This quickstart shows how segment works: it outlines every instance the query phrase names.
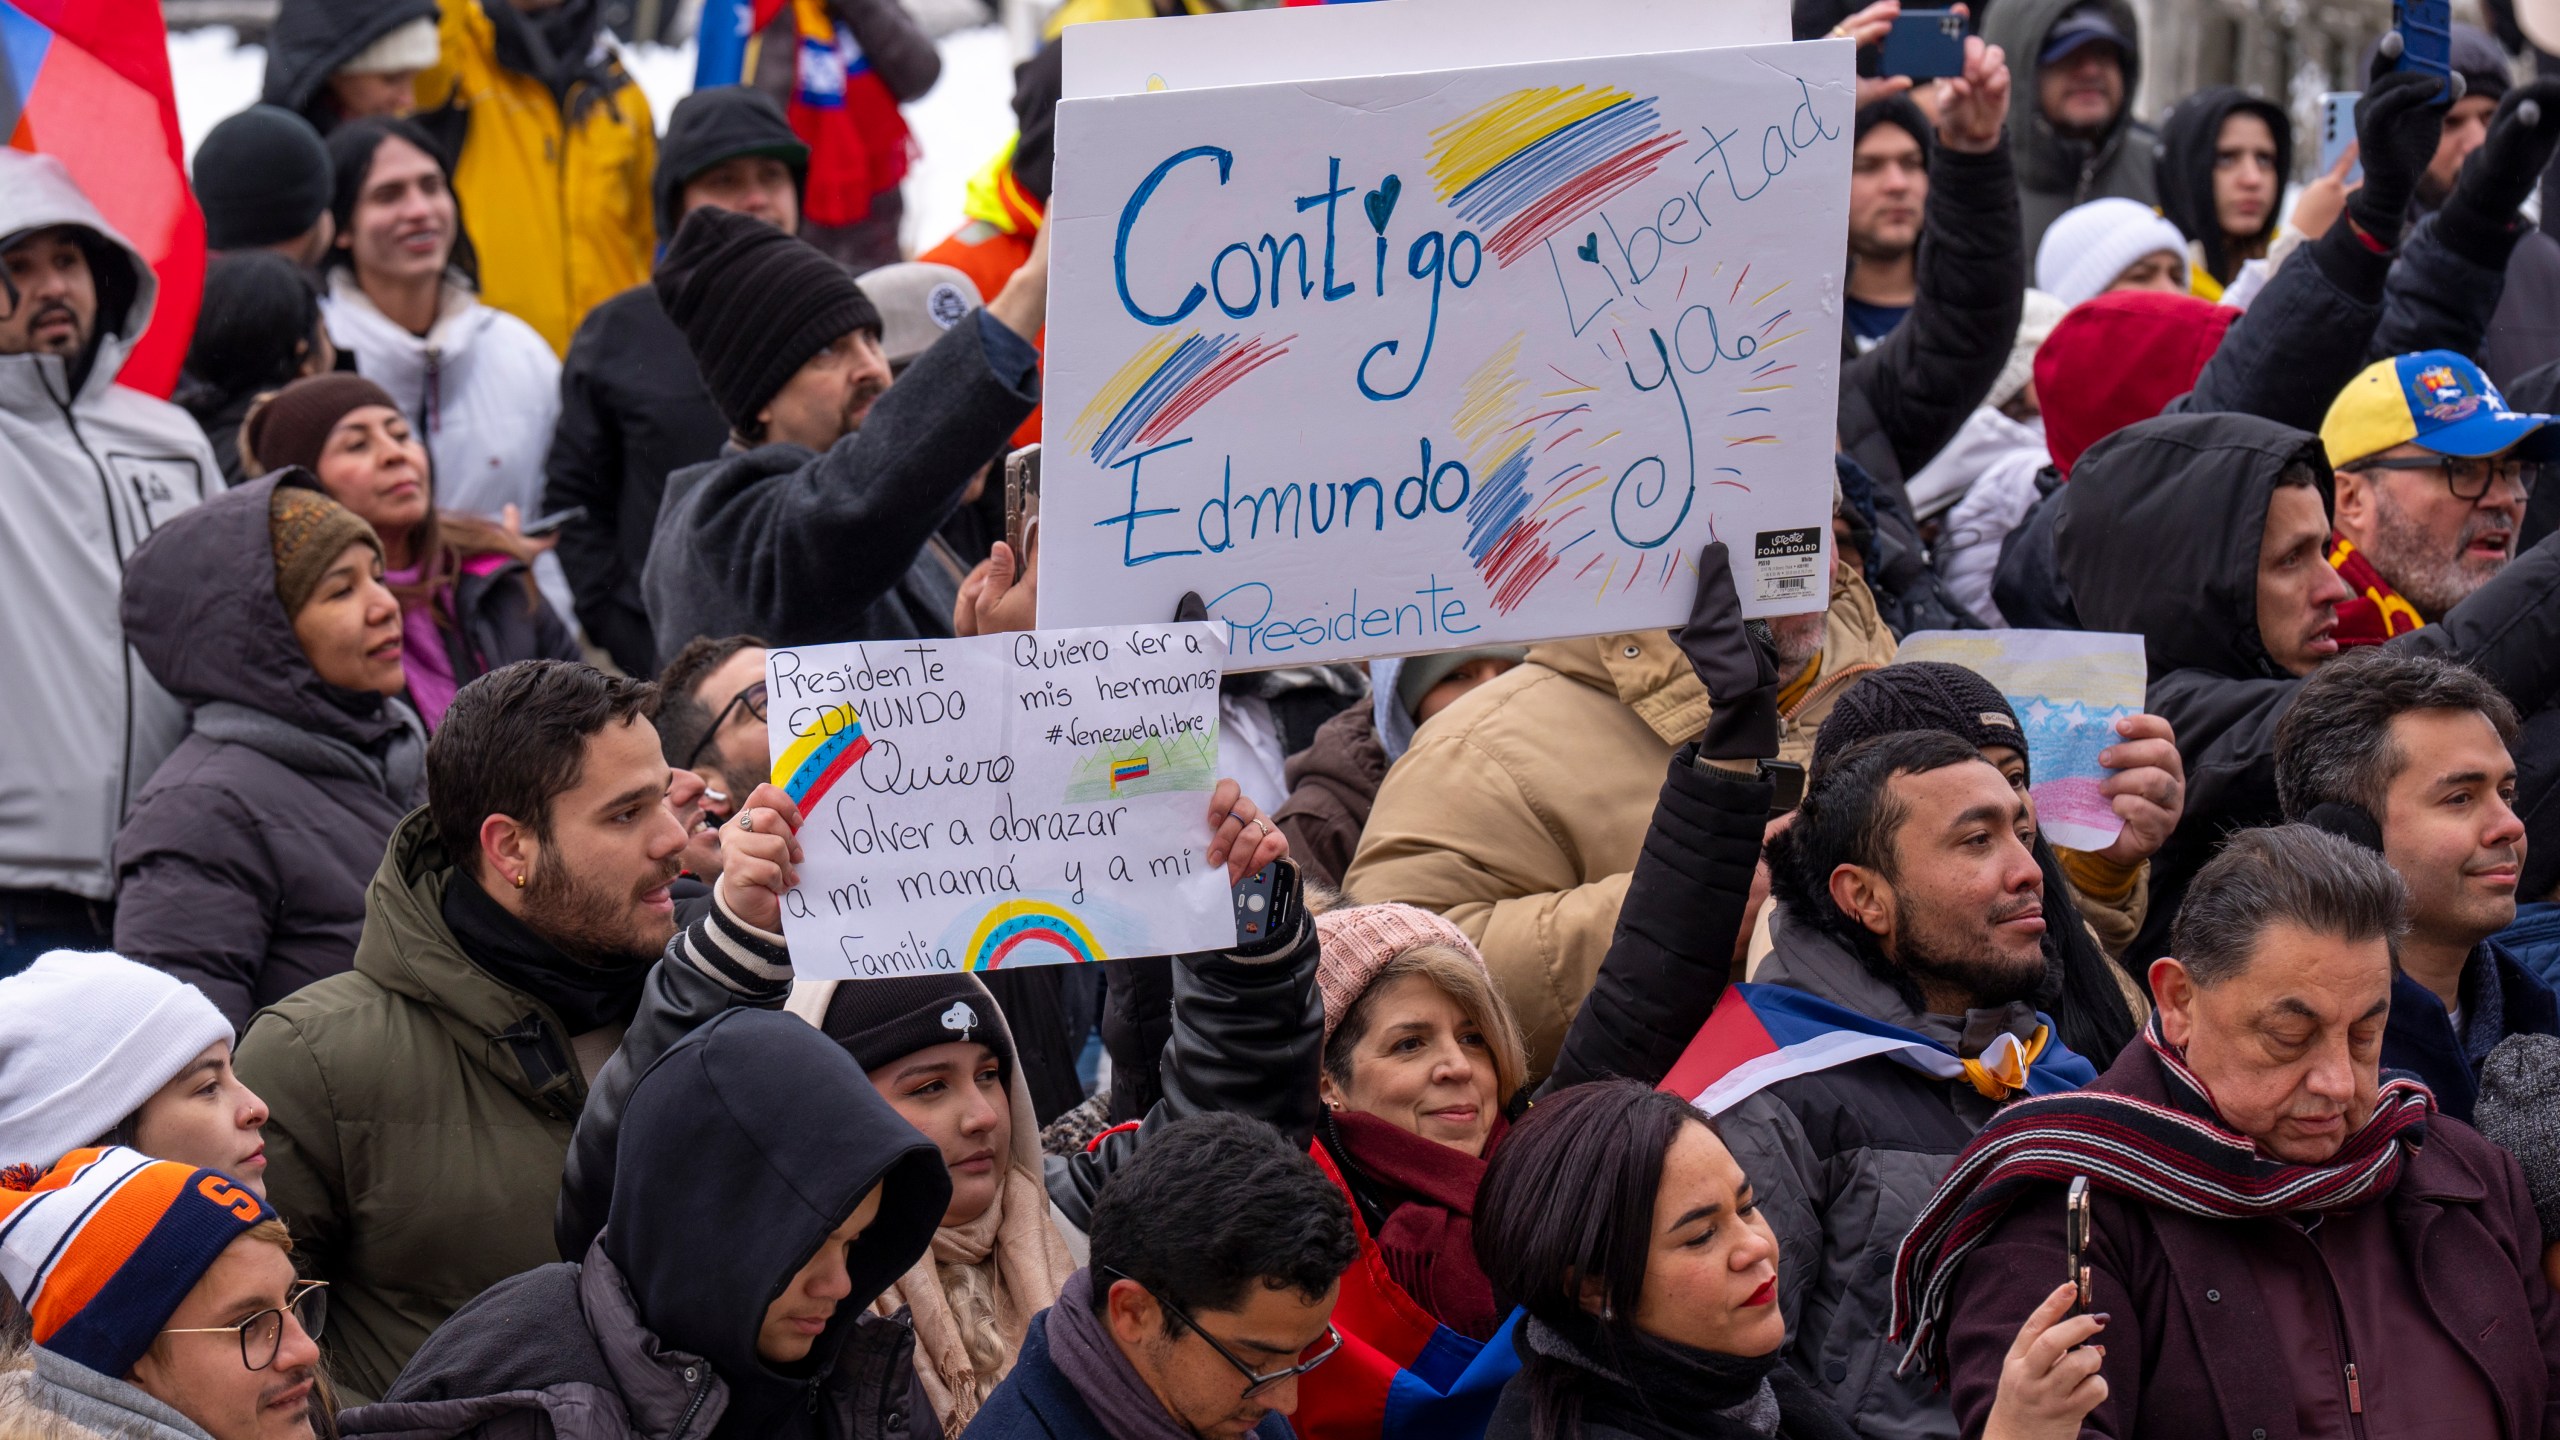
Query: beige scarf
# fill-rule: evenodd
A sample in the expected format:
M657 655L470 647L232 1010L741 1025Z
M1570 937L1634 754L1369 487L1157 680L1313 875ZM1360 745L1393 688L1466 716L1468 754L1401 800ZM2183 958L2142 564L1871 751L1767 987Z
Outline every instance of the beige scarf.
M937 1229L930 1251L873 1304L876 1311L891 1315L902 1306L908 1309L916 1337L916 1369L947 1436L959 1436L1012 1366L1033 1315L1053 1303L1076 1264L1049 1217L1049 1201L1040 1179L1017 1163L1009 1167L993 1204L971 1223Z

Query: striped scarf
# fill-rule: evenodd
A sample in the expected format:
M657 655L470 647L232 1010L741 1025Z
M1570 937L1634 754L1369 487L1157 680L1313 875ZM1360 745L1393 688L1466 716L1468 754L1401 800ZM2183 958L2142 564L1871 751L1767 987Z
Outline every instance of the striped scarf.
M1997 1113L1959 1157L1901 1246L1895 1272L1892 1338L1908 1343L1901 1372L1923 1360L1943 1385L1949 1373L1943 1322L1962 1263L2015 1202L2039 1185L2061 1186L2084 1174L2095 1190L2207 1219L2242 1220L2351 1209L2391 1191L2406 1160L2420 1148L2436 1100L2425 1084L2403 1077L2381 1084L2371 1118L2323 1165L2295 1164L2264 1158L2249 1138L2221 1124L2206 1088L2164 1038L2156 1012L2144 1036L2165 1080L2171 1103L2164 1105L2123 1094L2087 1090L2020 1101Z

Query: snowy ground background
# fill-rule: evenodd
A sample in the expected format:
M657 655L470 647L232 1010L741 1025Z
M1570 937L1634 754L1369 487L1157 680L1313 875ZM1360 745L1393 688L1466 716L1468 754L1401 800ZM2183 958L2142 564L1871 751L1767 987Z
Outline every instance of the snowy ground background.
M992 24L953 31L939 39L944 68L935 89L905 110L921 152L905 183L907 242L911 250L936 243L959 224L965 182L1010 136L1013 52L1005 32ZM220 120L256 101L266 64L263 46L243 45L230 27L215 26L173 33L169 46L181 125L190 159L201 137ZM662 128L673 104L691 89L695 53L689 43L682 47L646 45L627 52L627 61Z

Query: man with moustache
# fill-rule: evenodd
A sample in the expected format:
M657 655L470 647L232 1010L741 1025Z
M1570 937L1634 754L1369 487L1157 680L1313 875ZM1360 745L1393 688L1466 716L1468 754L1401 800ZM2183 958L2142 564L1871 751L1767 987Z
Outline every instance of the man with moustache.
M550 1226L570 1138L594 1080L636 1011L647 972L676 931L671 894L687 836L667 802L670 772L646 709L656 687L567 661L523 661L491 672L461 689L427 748L428 805L401 822L372 884L353 969L304 988L254 1018L235 1063L242 1080L270 1103L268 1196L294 1229L305 1274L332 1282L331 1374L350 1404L380 1398L430 1331L494 1282L555 1259Z
M2026 798L1967 740L1943 731L1895 731L1822 756L1802 807L1767 852L1777 916L1774 949L1755 973L1753 1010L1777 1010L1828 1033L1717 1080L1703 1092L1780 1242L1779 1298L1788 1323L1787 1361L1867 1436L1954 1438L1960 1432L1945 1395L1924 1376L1898 1377L1886 1343L1895 1247L1960 1150L2010 1100L2087 1082L2095 1067L2066 1048L2032 1001L2047 982L2043 875L2030 843L2035 823ZM1711 1051L1712 1023L1690 1055Z
M2307 679L2278 732L2276 777L2286 816L2357 838L2384 854L2408 890L2408 930L2400 945L2381 1063L2425 1079L2444 1114L2470 1120L2479 1076L2489 1051L2510 1034L2560 1035L2560 998L2525 963L2489 938L2513 922L2527 839L2516 804L2517 767L2509 752L2519 727L2510 702L2470 668L2439 658L2365 649L2343 654Z
M929 543L1038 399L1038 355L1032 344L1046 314L1047 234L991 303L948 329L891 384L879 312L846 271L811 246L749 215L706 207L685 215L654 282L731 431L722 457L669 475L640 588L660 660L668 661L696 637L754 633L777 645L947 636L964 571Z
M2512 558L2552 417L2512 411L2479 366L2459 353L2437 350L2396 356L2367 366L2331 404L2320 437L2336 476L2334 528L2328 559L2357 595L2340 606L2336 635L2341 645L2373 644L2439 619L2501 571Z
M0 153L0 478L0 671L42 680L43 694L12 707L8 744L0 749L0 977L13 973L52 949L104 950L112 940L113 842L129 803L187 731L184 709L153 680L126 644L117 604L124 562L154 529L224 486L205 436L183 409L115 382L151 318L158 284L141 253L111 228L56 159L19 150Z
M1997 1414L2003 1377L2081 1376L2096 1405L2061 1431L2121 1438L2552 1435L2560 1386L2560 1306L2542 1272L2543 1231L2518 1161L2439 1109L2424 1084L2382 1073L2405 897L2391 865L2351 842L2305 825L2242 831L2197 877L2176 923L2173 952L2148 970L2159 1007L2151 1030L2088 1088L2015 1106L1987 1125L1915 1228L1900 1256L1897 1327L1919 1370L1949 1375L1955 1413L1976 1436L2054 1433L2034 1416ZM2081 1305L2103 1323L2094 1342L2074 1349L2019 1341L2019 1322L2038 1310L2057 1318L2073 1297L2057 1289L2068 1254L2087 1266ZM2066 1187L2081 1176L2092 1191L2084 1240L2066 1220Z

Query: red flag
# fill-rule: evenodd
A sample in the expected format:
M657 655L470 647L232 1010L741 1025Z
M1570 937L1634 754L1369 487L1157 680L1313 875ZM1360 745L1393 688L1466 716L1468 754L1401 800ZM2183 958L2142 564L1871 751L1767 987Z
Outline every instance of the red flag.
M167 37L157 0L0 0L0 50L6 57L5 115L11 146L57 157L105 219L142 253L158 279L158 298L145 335L120 372L119 382L163 398L173 389L195 323L203 285L206 257L203 218L186 181L183 146L167 53Z

